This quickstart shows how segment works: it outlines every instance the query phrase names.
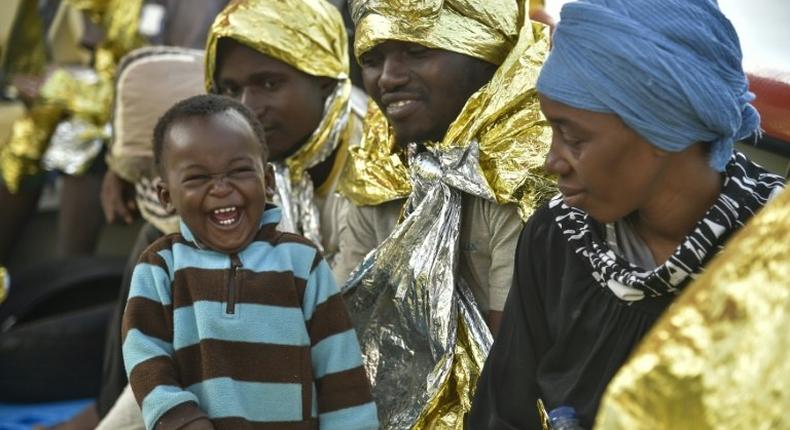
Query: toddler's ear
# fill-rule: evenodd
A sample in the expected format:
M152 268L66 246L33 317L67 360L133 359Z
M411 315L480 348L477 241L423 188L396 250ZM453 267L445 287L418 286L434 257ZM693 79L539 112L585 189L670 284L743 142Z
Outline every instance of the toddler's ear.
M264 171L264 179L265 193L267 202L272 202L276 193L276 181L274 175L274 171L273 167L270 162L265 164Z
M172 204L171 196L167 187L163 180L159 179L156 183L157 193L159 200L161 204L168 212L173 212L174 208Z

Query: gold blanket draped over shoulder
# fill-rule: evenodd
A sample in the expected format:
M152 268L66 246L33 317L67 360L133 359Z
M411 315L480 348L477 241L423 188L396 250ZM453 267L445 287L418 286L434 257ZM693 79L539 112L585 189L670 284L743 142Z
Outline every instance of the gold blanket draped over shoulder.
M314 188L307 170L327 159L338 146L346 147L348 138L351 85L348 75L348 42L342 18L336 8L324 0L238 0L230 3L215 20L210 32L206 49L206 86L209 93L216 88L217 45L220 39L229 38L310 75L332 78L338 81L337 87L325 103L324 116L314 133L298 151L283 161L274 161L278 202L283 210L282 229L303 234L320 246L321 242L319 231L320 222L317 208L313 200Z
M406 41L471 56L499 65L491 81L469 99L441 142L426 143L427 151L409 155L408 164L395 144L385 117L375 105L370 104L362 144L351 148L351 161L338 189L356 205L375 205L407 196L403 220L381 245L367 256L351 276L344 289L365 358L365 366L372 383L383 429L461 429L492 339L486 323L464 279L457 277L461 200L464 193L499 203L516 205L525 220L537 206L557 192L553 181L541 168L550 144L550 130L540 112L534 84L548 52L549 37L545 27L525 20L526 6L513 1L434 0L416 1L353 0L349 3L357 26L356 57L385 40Z
M40 98L31 108L29 114L15 122L9 142L0 149L0 170L3 180L10 191L16 192L23 178L38 173L41 169L40 163L56 125L62 118L69 116L79 121L81 125L78 138L82 140L104 139L108 138L105 127L109 119L113 94L113 84L115 69L121 57L135 48L143 45L143 41L138 32L138 24L143 0L65 0L71 6L88 13L92 20L99 24L104 31L104 38L96 48L94 55L94 75L88 79L82 79L63 69L56 70L42 87ZM41 29L40 19L33 15L30 20L39 23L32 26ZM87 159L75 163L87 168ZM70 159L64 163L75 165ZM74 173L82 173L77 169Z
M520 44L516 45L519 11L507 1L433 1L409 2L409 6L396 1L351 1L352 12L357 20L356 50L357 56L384 40L406 41L476 57L500 66L491 82L471 97L456 120L451 124L443 141L434 145L438 149L463 148L476 139L480 146L480 166L497 204L517 204L521 215L525 221L537 205L557 191L554 182L543 173L542 165L550 143L550 131L541 115L534 85L548 49L549 39L542 24L528 24L523 27ZM339 185L339 191L357 205L375 205L408 196L411 191L407 170L384 115L372 102L365 121L365 132L361 145L351 148L351 162Z
M628 429L672 430L743 429L790 429L790 415L787 410L790 403L790 361L787 356L790 349L790 246L790 191L786 190L764 208L735 235L705 271L666 312L644 339L633 355L611 382L603 398L596 422L596 429L611 430Z

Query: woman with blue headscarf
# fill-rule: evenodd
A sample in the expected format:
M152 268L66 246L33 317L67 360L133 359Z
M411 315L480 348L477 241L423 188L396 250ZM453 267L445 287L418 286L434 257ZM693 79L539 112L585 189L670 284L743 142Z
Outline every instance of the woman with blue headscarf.
M759 116L752 106L737 34L714 0L583 0L564 5L554 37L554 47L536 83L543 112L553 128L553 141L544 167L557 176L561 194L535 213L522 232L515 262L514 284L509 295L501 328L482 374L468 425L472 429L540 429L539 398L548 410L565 405L574 407L584 428L591 428L603 391L618 368L667 306L722 248L730 236L784 186L782 178L768 173L732 148L734 143L759 132Z

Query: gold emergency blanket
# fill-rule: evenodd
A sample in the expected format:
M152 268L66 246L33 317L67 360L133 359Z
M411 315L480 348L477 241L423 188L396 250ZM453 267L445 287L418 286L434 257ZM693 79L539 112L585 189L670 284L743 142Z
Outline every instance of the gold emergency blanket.
M9 143L0 149L0 169L3 181L11 192L16 192L24 176L37 174L41 168L41 159L50 144L54 145L52 155L48 158L47 167L59 169L71 174L82 174L100 150L101 142L109 137L108 123L113 95L113 82L116 65L122 56L144 43L137 30L143 0L66 0L72 6L85 11L105 30L104 38L95 51L93 72L87 74L73 73L61 68L53 73L42 88L40 98L31 109L28 115L15 123ZM55 140L50 141L60 120L67 116L69 120Z
M790 349L790 235L790 191L785 191L763 209L732 239L699 280L693 283L662 317L642 342L631 358L612 381L604 396L595 427L603 430L630 429L671 430L742 429L790 429L790 361L787 356Z
M465 281L457 276L462 193L503 203L518 203L525 217L543 200L555 193L553 182L543 174L542 164L549 145L549 131L541 116L534 87L540 67L548 51L548 36L542 26L527 23L512 53L501 65L490 83L472 97L450 128L444 141L421 150L414 145L410 151L407 169L396 155L386 155L380 148L393 148L387 127L374 123L384 138L377 145L363 141L377 158L391 164L393 172L408 171L410 176L394 184L391 190L400 193L409 190L404 219L381 245L367 256L351 276L344 289L348 306L356 327L383 429L462 429L464 416L470 409L472 395L491 342L490 332ZM384 195L386 185L379 181L378 197ZM351 190L365 186L359 182ZM498 169L513 169L509 174Z
M408 179L408 170L401 159L401 152L394 140L394 136L386 119L374 101L370 100L363 126L363 136L360 144L349 147L349 160L338 184L338 191L350 199L356 206L371 206L406 197L411 193L411 185Z
M352 18L356 24L355 39L355 52L357 57L385 40L393 40L416 43L428 47L446 50L478 58L494 64L501 64L509 54L515 44L521 24L519 20L523 13L523 5L517 7L514 0L349 0Z
M20 5L4 46L0 44L0 76L6 79L18 73L32 74L36 75L43 73L46 65L46 49L43 26L38 13L38 4L34 1L23 1ZM9 82L2 82L3 86Z
M308 141L295 153L282 162L273 161L277 186L276 202L282 207L283 217L280 225L283 230L301 233L321 247L319 212L314 199L313 183L307 170L326 160L342 141L349 123L351 83L348 77L348 58L347 37L341 16L332 4L324 0L237 0L228 5L216 18L210 32L206 49L206 85L209 93L217 86L214 82L218 41L222 38L230 38L310 75L328 77L339 81L335 90L326 100L323 119Z
M54 128L60 116L60 110L53 107L36 105L32 107L27 114L13 122L8 135L8 141L0 141L0 174L9 191L16 192L24 175L37 172L39 160L51 132ZM37 2L27 1L22 3L16 17L6 46L2 46L1 71L7 80L16 73L23 73L38 75L43 73L46 65L46 50L43 25L37 11Z

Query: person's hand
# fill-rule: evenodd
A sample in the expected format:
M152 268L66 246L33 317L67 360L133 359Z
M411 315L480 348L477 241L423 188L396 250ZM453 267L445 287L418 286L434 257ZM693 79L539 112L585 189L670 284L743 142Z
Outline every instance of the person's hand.
M101 191L101 203L105 218L108 223L112 223L119 221L129 224L134 221L137 208L134 198L134 185L126 181L111 170L108 170L103 179Z
M202 418L191 422L181 428L181 430L213 430L215 429L213 425L208 418Z
M556 24L554 20L544 9L540 8L536 8L529 11L529 17L531 20L539 22L549 26L550 30L552 34Z
M12 77L11 84L17 91L20 99L27 104L29 104L39 97L41 88L45 82L46 76L33 75L27 74L17 74Z

